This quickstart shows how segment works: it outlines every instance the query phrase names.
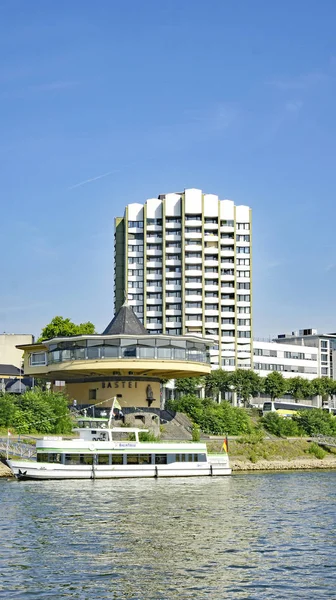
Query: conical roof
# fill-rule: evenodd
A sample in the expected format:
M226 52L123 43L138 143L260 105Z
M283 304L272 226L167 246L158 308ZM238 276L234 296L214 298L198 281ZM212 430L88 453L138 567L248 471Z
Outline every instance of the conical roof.
M143 325L133 311L132 307L126 302L125 302L109 324L104 331L102 335L145 335L148 333Z

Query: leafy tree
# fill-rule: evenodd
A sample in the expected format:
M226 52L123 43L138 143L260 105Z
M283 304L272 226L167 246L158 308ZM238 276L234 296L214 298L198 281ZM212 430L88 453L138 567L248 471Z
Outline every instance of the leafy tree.
M19 434L32 433L69 433L72 429L72 422L68 406L68 398L63 394L59 392L47 392L37 387L32 390L28 390L24 394L15 396L7 393L0 396L0 427L13 427Z
M205 377L205 390L207 395L209 394L212 396L217 396L219 392L224 393L230 390L231 378L231 373L222 369L215 369L210 374Z
M177 379L176 382L176 390L181 394L185 395L196 394L198 387L203 383L203 379L200 377L191 377L189 378Z
M280 397L285 393L286 389L286 381L281 373L277 371L274 371L268 374L264 380L264 389L266 394L270 396L272 400Z
M168 406L171 410L184 412L190 417L193 422L201 428L203 432L210 434L221 435L228 434L232 435L249 434L253 428L249 417L244 409L233 407L227 402L223 402L219 404L210 398L201 399L194 395L182 396L179 400L169 401Z
M238 369L230 374L230 381L232 385L233 385L238 396L243 399L246 404L248 402L250 397L256 397L258 393L262 391L264 383L261 377L256 373L252 370Z
M286 381L286 392L291 394L296 401L300 399L305 399L311 396L313 392L313 388L310 381L298 376L299 377L292 377Z
M317 409L302 410L292 417L293 419L306 434L309 435L319 434L329 436L336 436L336 420L335 416L325 411L315 408Z
M64 318L61 316L57 316L52 319L53 320L42 329L41 335L38 341L40 341L54 338L55 337L65 337L78 335L93 334L95 333L95 329L94 325L90 322L82 323L78 325L74 323L68 318Z
M275 412L270 412L262 418L262 423L267 431L277 436L282 437L293 437L301 435L305 432L300 428L298 423L289 418L285 418L281 416Z

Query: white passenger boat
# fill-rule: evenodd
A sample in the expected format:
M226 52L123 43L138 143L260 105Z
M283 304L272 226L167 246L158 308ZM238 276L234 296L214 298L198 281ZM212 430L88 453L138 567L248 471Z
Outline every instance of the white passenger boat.
M83 418L78 424L79 438L46 437L36 442L36 460L23 460L9 459L7 462L14 475L19 479L93 479L151 477L221 476L231 474L228 455L224 450L218 454L208 454L206 444L190 442L139 442L139 434L147 430L135 428L119 427L111 427L111 421L105 419ZM125 440L119 439L124 435L129 438ZM132 436L135 441L129 441Z

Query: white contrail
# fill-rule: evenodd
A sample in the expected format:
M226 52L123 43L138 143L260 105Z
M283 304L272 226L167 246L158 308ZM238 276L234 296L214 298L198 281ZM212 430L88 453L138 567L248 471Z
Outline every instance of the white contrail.
M69 190L68 191L73 189L84 185L91 182L104 178L114 173L115 173L119 172L117 170L113 170L104 174L86 180L78 183L67 188Z

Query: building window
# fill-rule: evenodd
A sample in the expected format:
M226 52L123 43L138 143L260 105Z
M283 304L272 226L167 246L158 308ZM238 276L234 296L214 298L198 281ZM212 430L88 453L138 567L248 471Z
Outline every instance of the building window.
M250 224L248 223L237 223L237 229L240 230L249 230L250 228Z
M238 331L238 337L243 338L251 338L251 332L249 331Z
M238 295L237 298L238 301L250 302L250 295Z
M221 226L228 226L233 227L234 225L234 220L221 220L220 223Z
M250 248L246 246L246 247L237 246L236 250L237 252L237 254L250 254Z
M143 221L128 221L128 227L131 228L135 227L139 228L143 228Z
M250 236L248 235L237 235L236 237L236 241L245 242L250 242Z
M245 258L247 259L238 258L237 261L237 265L242 265L249 266L250 264L250 259Z
M250 288L250 283L238 283L238 289L245 289L249 290Z
M43 366L47 364L46 357L46 353L44 352L36 352L30 354L29 363L30 361L30 366Z
M162 226L162 218L147 218L147 225L157 225Z

